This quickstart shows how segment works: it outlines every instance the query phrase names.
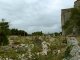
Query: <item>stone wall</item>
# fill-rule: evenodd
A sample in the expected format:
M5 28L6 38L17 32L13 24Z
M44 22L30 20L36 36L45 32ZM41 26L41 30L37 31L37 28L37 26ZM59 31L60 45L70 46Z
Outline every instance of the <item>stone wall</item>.
M74 7L80 7L80 0L78 0L74 2Z
M63 26L65 23L65 21L69 20L70 16L71 12L70 14L71 8L67 8L69 9L62 9L61 12L61 25ZM74 2L74 7L72 8L76 7L80 7L80 0L78 0ZM65 33L65 30L63 28L62 30L62 34L64 37Z
M71 45L73 46L69 48L71 48L70 52L70 56L67 57L62 60L80 60L80 46L77 44L79 43L75 37L72 37L68 39L67 42L67 47L71 46ZM66 49L66 51L67 51L67 50Z
M71 8L68 9L62 9L61 12L61 21L62 27L65 23L65 21L69 20L70 16L71 12L70 14ZM65 35L65 30L62 29L62 35Z

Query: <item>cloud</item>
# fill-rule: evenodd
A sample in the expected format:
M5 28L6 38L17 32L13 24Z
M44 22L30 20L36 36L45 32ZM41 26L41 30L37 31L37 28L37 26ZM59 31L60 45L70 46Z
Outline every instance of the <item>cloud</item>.
M27 31L29 33L31 33L35 31L43 31L44 33L51 32L59 32L57 31L61 30L61 9L71 7L73 6L75 0L0 0L0 19L4 18L5 20L10 22L10 28L16 28Z

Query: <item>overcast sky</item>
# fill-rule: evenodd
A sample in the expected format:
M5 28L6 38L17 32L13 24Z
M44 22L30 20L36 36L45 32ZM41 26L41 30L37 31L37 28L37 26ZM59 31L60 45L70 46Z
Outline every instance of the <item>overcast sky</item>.
M45 33L51 32L49 33L57 32L61 31L61 9L68 8L69 8L73 7L74 3L75 0L0 0L0 22L2 18L6 19L4 20L10 22L10 28L16 28L20 30L24 30L29 33L31 33L37 31L43 31Z

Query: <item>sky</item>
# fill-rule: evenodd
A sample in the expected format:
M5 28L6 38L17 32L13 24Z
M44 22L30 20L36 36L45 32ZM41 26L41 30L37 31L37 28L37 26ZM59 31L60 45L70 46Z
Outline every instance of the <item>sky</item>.
M61 30L61 9L69 8L73 7L74 3L74 1L77 1L75 0L0 0L0 22L2 19L6 19L4 20L10 22L10 28L15 28L20 30L24 30L29 33L35 32L38 31L43 31L41 32L46 33L50 32L48 33L60 32Z

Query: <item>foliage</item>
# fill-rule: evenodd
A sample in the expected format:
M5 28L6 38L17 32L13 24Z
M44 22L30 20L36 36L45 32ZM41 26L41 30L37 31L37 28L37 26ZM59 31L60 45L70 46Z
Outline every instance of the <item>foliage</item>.
M31 52L34 53L41 52L42 51L41 48L37 47L39 46L33 46L35 47L31 49Z
M18 55L15 51L11 49L12 50L8 50L10 51L3 53L7 56L6 57L13 59L18 59Z
M9 26L9 22L5 22L3 18L1 23L0 21L0 45L8 45L9 43L7 36L8 35L10 34Z
M63 43L67 44L67 40L66 37L63 41Z
M25 36L23 35L27 36L29 34L23 30L19 30L14 28L9 30L11 31L11 35L16 35Z
M17 51L18 54L22 54L21 55L26 53L26 51L22 50Z
M8 35L10 34L9 26L9 22L4 22L4 20L3 18L1 23L0 21L0 45L8 45L9 43L7 36Z
M51 51L52 53L54 49L55 51L57 49L57 45L54 44L54 43L50 43L52 44L48 45L48 47Z
M9 26L9 22L5 22L3 18L1 23L0 21L0 33L2 33L6 35L9 35L10 33Z
M59 36L61 34L57 32L53 33L56 35L54 36Z
M20 60L18 57L18 54L14 51L16 50L11 49L11 48L7 51L6 52L2 50L1 46L0 49L0 56L1 60L4 60L5 57L5 60L6 60L7 57L8 59L9 60L9 59Z
M8 45L9 43L7 36L3 33L0 33L0 45L4 46L2 45Z
M32 35L34 36L38 36L36 35L42 36L43 35L42 31L40 32L33 32Z
M72 49L73 45L69 45L66 49L65 53L64 54L64 58L70 57L70 53Z
M13 44L17 45L21 43L19 42L14 42Z

